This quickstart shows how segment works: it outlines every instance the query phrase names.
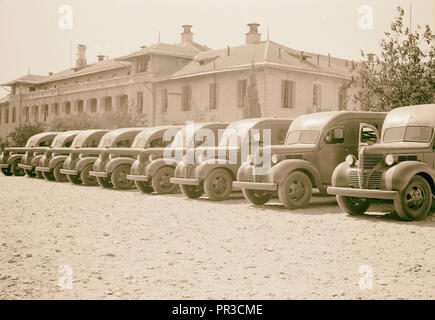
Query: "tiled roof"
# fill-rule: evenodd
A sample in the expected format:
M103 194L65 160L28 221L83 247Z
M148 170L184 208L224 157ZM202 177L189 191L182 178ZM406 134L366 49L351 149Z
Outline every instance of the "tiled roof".
M283 68L328 75L347 78L350 78L350 63L343 59L331 57L329 67L329 57L324 55L319 55L306 52L303 53L304 61L300 59L301 52L284 46L271 41L263 41L256 44L249 44L230 48L228 53L228 49L212 50L199 53L195 56L193 61L180 70L169 76L156 79L156 81L160 81L200 75L202 74L215 73L250 68L253 62L257 66L266 65L272 67ZM317 66L317 57L319 57L319 63Z
M194 42L190 42L175 44L171 44L163 43L159 42L150 46L142 48L142 49L125 56L118 58L118 60L128 60L135 57L148 54L152 54L171 55L180 56L193 57L200 52L211 50L207 47Z
M33 75L29 74L27 75L26 75L17 79L16 79L4 84L1 85L5 86L10 85L16 83L35 84L36 84L48 77L47 76L37 75Z

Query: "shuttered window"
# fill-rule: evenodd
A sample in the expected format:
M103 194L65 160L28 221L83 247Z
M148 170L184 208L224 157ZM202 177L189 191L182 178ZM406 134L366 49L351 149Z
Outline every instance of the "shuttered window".
M181 93L182 107L182 111L190 111L191 109L191 87L189 86L183 86L182 89Z
M168 110L168 90L166 89L162 89L161 92L161 111L162 113L166 113Z
M238 80L237 83L237 91L238 107L240 108L244 107L245 99L247 91L247 80L245 79L241 80Z
M282 83L282 107L285 108L294 108L295 92L295 85L293 81L287 80L283 80Z
M313 84L312 91L312 100L313 112L317 112L321 111L321 85L319 84Z
M341 110L346 110L347 91L345 88L341 87L339 88L338 97L338 109Z
M218 88L216 83L211 83L209 87L209 105L211 110L217 109L217 88Z

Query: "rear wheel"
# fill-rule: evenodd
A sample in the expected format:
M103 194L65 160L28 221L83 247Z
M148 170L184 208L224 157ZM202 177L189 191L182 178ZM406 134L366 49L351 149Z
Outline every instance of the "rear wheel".
M165 167L161 168L153 175L152 180L152 184L154 191L160 194L167 194L174 193L178 186L178 185L170 183L170 178L174 176L174 168L170 167Z
M15 176L24 176L25 173L23 169L19 167L18 168L19 160L17 160L11 164L11 173Z
M2 173L6 176L12 176L12 172L11 172L10 168L1 168Z
M127 176L130 172L131 166L126 164L121 164L123 165L120 165L114 169L111 175L111 181L114 187L114 188L123 190L130 189L131 189L133 185L133 181L127 179Z
M34 169L28 170L30 169L26 169L24 170L26 175L29 177L35 177L36 175Z
M93 165L92 164L88 164L90 165L85 166L81 172L80 173L80 178L83 184L89 186L97 186L98 184L96 177L92 176L89 175L89 173L92 169Z
M75 184L81 184L82 182L79 176L77 175L66 175L67 177L67 179L70 183Z
M296 209L305 207L309 202L311 198L312 194L312 186L310 178L302 172L298 171L294 171L289 174L279 185L278 189L278 193L279 199L284 206L288 209Z
M430 186L426 179L420 176L414 176L411 180L407 186L400 194L400 199L394 202L395 209L397 214L401 219L406 220L423 220L428 214L430 210L432 201L432 194Z
M98 183L101 187L106 188L112 188L113 186L111 182L111 180L110 178L96 177Z
M48 181L54 181L56 180L53 174L52 170L50 171L45 172L37 171L37 172L42 174L43 178L44 178Z
M185 185L181 184L180 187L182 193L187 197L191 199L196 199L200 197L204 194L204 191L202 187L201 186L189 185Z
M135 184L137 188L137 189L143 193L148 194L153 192L153 188L149 182L143 181L137 181L136 179Z
M351 215L361 215L365 213L368 209L370 205L370 201L365 198L351 197L337 195L337 201L341 209Z
M220 201L228 198L232 191L232 184L233 180L230 174L224 169L219 168L212 171L207 177L204 181L204 190L207 197L211 200L216 201Z
M272 193L267 191L250 189L242 188L242 192L246 200L253 204L258 205L262 205L268 202L272 196Z
M54 167L53 172L54 177L57 182L64 182L68 181L67 176L59 171L63 168L63 162L60 162Z

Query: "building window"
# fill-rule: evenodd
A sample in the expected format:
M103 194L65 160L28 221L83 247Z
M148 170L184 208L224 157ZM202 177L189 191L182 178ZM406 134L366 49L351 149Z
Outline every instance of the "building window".
M137 113L143 113L143 92L137 92Z
M339 88L338 97L338 109L341 110L346 110L347 98L347 89L343 87L341 87Z
M182 111L190 111L191 109L191 88L188 84L187 86L183 86L181 91L182 107Z
M285 108L294 108L295 92L295 85L293 81L286 80L282 80L282 107Z
M29 107L25 107L24 110L24 120L25 122L29 122L29 116L30 118L29 111Z
M45 105L43 108L43 121L46 122L48 118L48 105Z
M5 110L5 123L9 123L9 110L7 107Z
M54 115L58 115L58 104L56 103L54 103L52 109L52 111Z
M13 107L12 112L12 122L15 123L16 121L16 107Z
M237 91L238 107L240 108L244 107L245 99L247 91L247 80L245 79L241 80L238 80L237 83Z
M83 104L83 100L79 100L77 103L77 113L83 113L83 108L84 110L83 106L84 102Z
M316 83L312 85L312 110L313 112L317 112L321 111L321 85Z
M209 106L211 110L217 109L217 84L215 83L211 83L209 87Z
M0 125L2 122L2 110L0 107Z
M35 90L35 87L29 87L29 92L35 92L36 88Z
M162 89L161 94L161 111L162 113L166 113L168 110L168 90L166 89Z
M139 73L143 72L147 72L148 70L148 65L149 57L147 56L141 56L143 57L139 57L137 61L137 72Z
M90 112L92 113L96 113L97 111L97 99L93 98L90 101Z
M66 102L65 107L65 114L70 115L71 113L71 104L70 102Z

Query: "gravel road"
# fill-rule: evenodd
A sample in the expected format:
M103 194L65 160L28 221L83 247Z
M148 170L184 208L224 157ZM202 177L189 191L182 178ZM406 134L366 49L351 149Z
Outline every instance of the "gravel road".
M435 255L434 240L435 216L421 222L400 222L389 211L392 206L377 203L370 208L370 216L352 217L341 212L333 198L314 197L310 207L301 210L287 211L275 200L263 207L256 207L246 203L240 193L226 201L217 203L205 199L187 200L181 194L167 195L143 195L135 190L121 191L59 183L21 177L0 177L0 299L307 299L435 299Z

